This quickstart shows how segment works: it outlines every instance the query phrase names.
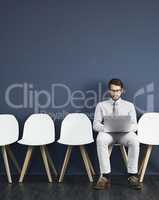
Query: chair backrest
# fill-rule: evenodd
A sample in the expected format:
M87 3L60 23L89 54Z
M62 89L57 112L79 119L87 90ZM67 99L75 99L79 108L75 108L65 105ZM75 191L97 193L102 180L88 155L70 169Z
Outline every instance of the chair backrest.
M18 122L14 115L10 114L0 114L0 144L4 143L9 144L13 143L17 141L19 136L19 127Z
M62 123L61 128L60 139L57 141L60 143L68 145L82 145L91 143L94 141L93 136L92 130L92 126L91 122L87 116L88 115L86 115L82 113L69 113L64 119Z
M140 142L144 144L157 145L159 145L159 113L155 112L150 112L152 113L147 113L143 114L139 120L138 125L138 137Z
M40 113L38 114L33 114L30 116L29 116L24 125L23 136L22 140L23 139L29 141L37 141L38 143L38 140L43 141L54 141L55 139L55 128L54 123L51 117L47 114Z

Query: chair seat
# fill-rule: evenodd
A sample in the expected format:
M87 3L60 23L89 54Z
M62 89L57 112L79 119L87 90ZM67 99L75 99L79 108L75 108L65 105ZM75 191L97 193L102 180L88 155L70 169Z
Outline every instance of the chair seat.
M19 144L31 146L40 146L50 144L54 142L53 138L52 140L45 140L47 141L41 140L36 141L38 140L30 140L22 139L18 141Z
M61 144L75 146L84 145L89 144L94 142L93 138L92 140L83 141L82 139L82 141L78 140L80 141L76 141L66 140L67 139L63 140L59 139L57 142Z
M10 145L11 144L16 142L18 138L13 140L13 139L0 138L0 146Z
M150 139L149 140L145 139L142 138L141 140L138 136L139 140L139 141L141 144L152 145L159 145L159 143L158 139L154 140Z

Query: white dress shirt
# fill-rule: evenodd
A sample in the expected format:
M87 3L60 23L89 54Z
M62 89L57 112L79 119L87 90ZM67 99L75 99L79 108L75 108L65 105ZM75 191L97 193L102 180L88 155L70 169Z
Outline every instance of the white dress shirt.
M104 116L108 115L112 115L113 109L113 105L114 101L111 97L109 100L103 101L98 103L95 110L94 120L93 125L93 129L98 132L105 132L104 123L103 125L104 117ZM120 98L115 102L118 110L118 115L129 115L131 118L132 123L131 127L131 131L137 131L137 120L135 108L133 103L129 102Z

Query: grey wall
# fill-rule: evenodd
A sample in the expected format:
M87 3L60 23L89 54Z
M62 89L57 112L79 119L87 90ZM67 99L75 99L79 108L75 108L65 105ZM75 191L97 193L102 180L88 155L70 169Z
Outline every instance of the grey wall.
M32 84L33 88L28 91L38 92L44 90L51 94L51 85L56 83L63 84L70 89L71 93L77 90L82 90L88 99L89 97L88 90L92 90L98 94L100 85L103 93L107 90L106 84L109 79L114 77L118 77L122 79L126 86L126 92L124 98L135 102L136 107L138 112L138 116L147 111L159 111L158 95L159 93L158 89L159 81L158 77L159 55L159 22L159 2L154 0L150 1L109 0L69 0L65 1L59 0L37 0L33 1L29 0L0 0L0 67L0 113L11 113L16 116L20 124L20 139L21 137L25 119L31 114L35 112L35 107L15 108L9 106L5 98L6 92L8 87L14 84ZM74 103L82 108L76 108L70 103L62 108L55 108L50 104L44 108L39 110L39 112L46 112L53 116L57 113L66 112L84 112L89 115L94 114L95 105L100 99L92 99L89 103L90 109L84 105L84 100L80 99ZM64 157L65 149L62 145L55 144L49 147L56 164L56 166L60 171L62 162ZM124 173L125 171L118 149L114 149L112 156L112 169L113 173ZM68 173L71 174L84 172L77 149L75 150ZM158 173L158 168L159 164L157 160L159 150L155 148L151 157L148 173ZM64 103L69 96L65 89L60 88L53 94L53 98L58 105ZM23 99L23 88L17 88L11 92L11 101L17 104L21 104ZM18 160L22 165L26 148L19 145L13 145L12 147L16 154ZM34 156L30 173L43 173L41 162L39 167L38 159ZM95 143L87 147L98 171L98 166ZM56 137L59 137L60 126L63 115L60 118L55 120L56 126ZM44 94L39 97L40 104L45 104L47 100ZM139 92L136 99L134 97L137 92ZM0 173L4 173L3 167Z

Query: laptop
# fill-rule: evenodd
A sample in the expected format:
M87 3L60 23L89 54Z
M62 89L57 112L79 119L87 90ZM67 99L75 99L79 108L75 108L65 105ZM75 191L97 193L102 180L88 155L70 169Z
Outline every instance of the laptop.
M119 116L105 116L104 119L104 125L106 132L121 133L121 132L124 133L130 132L131 124L132 124L131 117L128 115L123 116L121 115Z

